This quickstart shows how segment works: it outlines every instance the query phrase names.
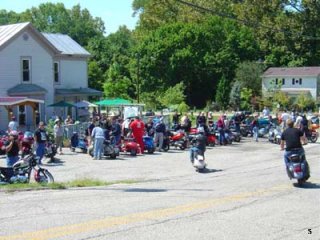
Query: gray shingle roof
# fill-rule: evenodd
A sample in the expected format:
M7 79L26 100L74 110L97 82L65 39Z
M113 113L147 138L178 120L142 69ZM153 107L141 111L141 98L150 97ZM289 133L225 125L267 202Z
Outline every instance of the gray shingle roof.
M19 84L7 90L8 95L13 96L29 95L34 94L44 94L48 91L47 90L35 84Z
M268 69L267 69L262 76L263 77L279 77L286 76L290 77L301 76L316 76L320 75L320 67L296 67L280 68L276 68L272 67Z
M67 96L76 96L80 95L93 96L102 96L103 93L100 91L94 89L88 88L62 88L60 89L55 89L55 91L56 95Z
M78 55L88 57L90 56L90 53L87 51L75 41L70 37L68 35L60 34L42 33L43 36L53 45L60 51L61 51L61 54L66 55Z

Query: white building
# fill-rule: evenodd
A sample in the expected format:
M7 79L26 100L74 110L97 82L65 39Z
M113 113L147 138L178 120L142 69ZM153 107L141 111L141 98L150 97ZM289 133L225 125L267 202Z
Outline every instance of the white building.
M291 96L297 96L301 94L305 94L311 96L315 100L319 101L320 93L320 67L303 67L273 68L273 67L266 70L262 76L262 93L264 94L277 83L278 87L280 84L280 90L287 93Z
M88 96L101 96L101 92L88 88L88 70L87 61L90 55L87 51L67 35L39 33L30 22L10 25L0 26L0 129L6 129L10 116L15 115L20 125L33 126L40 120L47 120L53 115L62 115L63 108L56 108L47 106L61 100L68 101L72 103L82 100L86 100Z

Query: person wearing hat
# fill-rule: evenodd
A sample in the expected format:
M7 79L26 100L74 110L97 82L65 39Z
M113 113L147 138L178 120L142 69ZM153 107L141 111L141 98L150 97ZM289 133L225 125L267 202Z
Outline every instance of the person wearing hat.
M18 132L14 130L10 132L9 135L8 141L4 144L4 150L6 151L6 155L7 167L12 167L19 159L19 149L18 136Z
M61 127L61 122L58 118L57 120L56 118L55 123L53 130L55 139L55 144L56 144L60 155L62 154L63 138L64 130L62 126Z
M9 133L12 131L17 131L19 126L18 121L17 123L16 118L17 117L13 116L12 115L11 120L8 125L8 129Z

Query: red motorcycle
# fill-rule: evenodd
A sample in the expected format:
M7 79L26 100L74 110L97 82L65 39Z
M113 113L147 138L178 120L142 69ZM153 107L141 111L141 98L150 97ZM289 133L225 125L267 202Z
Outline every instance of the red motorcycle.
M182 150L186 149L188 145L188 140L186 135L184 131L179 131L177 132L172 132L170 135L170 145L175 147L176 148L180 148Z
M141 154L141 150L140 146L136 141L134 138L130 138L126 137L127 138L124 138L120 147L120 151L123 152L128 153L132 156L136 156L137 154Z
M27 131L28 132L25 132L21 141L21 146L22 158L27 155L31 153L32 151L34 140L33 134L32 133Z
M215 146L217 139L215 133L215 132L210 131L206 133L207 145L209 146L213 146L211 147ZM196 128L191 128L189 134L189 138L191 142L192 140L198 133L198 129Z

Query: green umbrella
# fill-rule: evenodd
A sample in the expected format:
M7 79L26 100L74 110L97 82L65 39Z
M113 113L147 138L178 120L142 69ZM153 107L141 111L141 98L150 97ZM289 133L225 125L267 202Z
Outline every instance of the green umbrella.
M119 98L114 98L116 99L105 99L95 103L98 105L103 106L115 106L131 104L132 103L128 100Z
M49 107L75 107L73 104L66 102L62 100L63 101L60 101L50 105L47 106Z

